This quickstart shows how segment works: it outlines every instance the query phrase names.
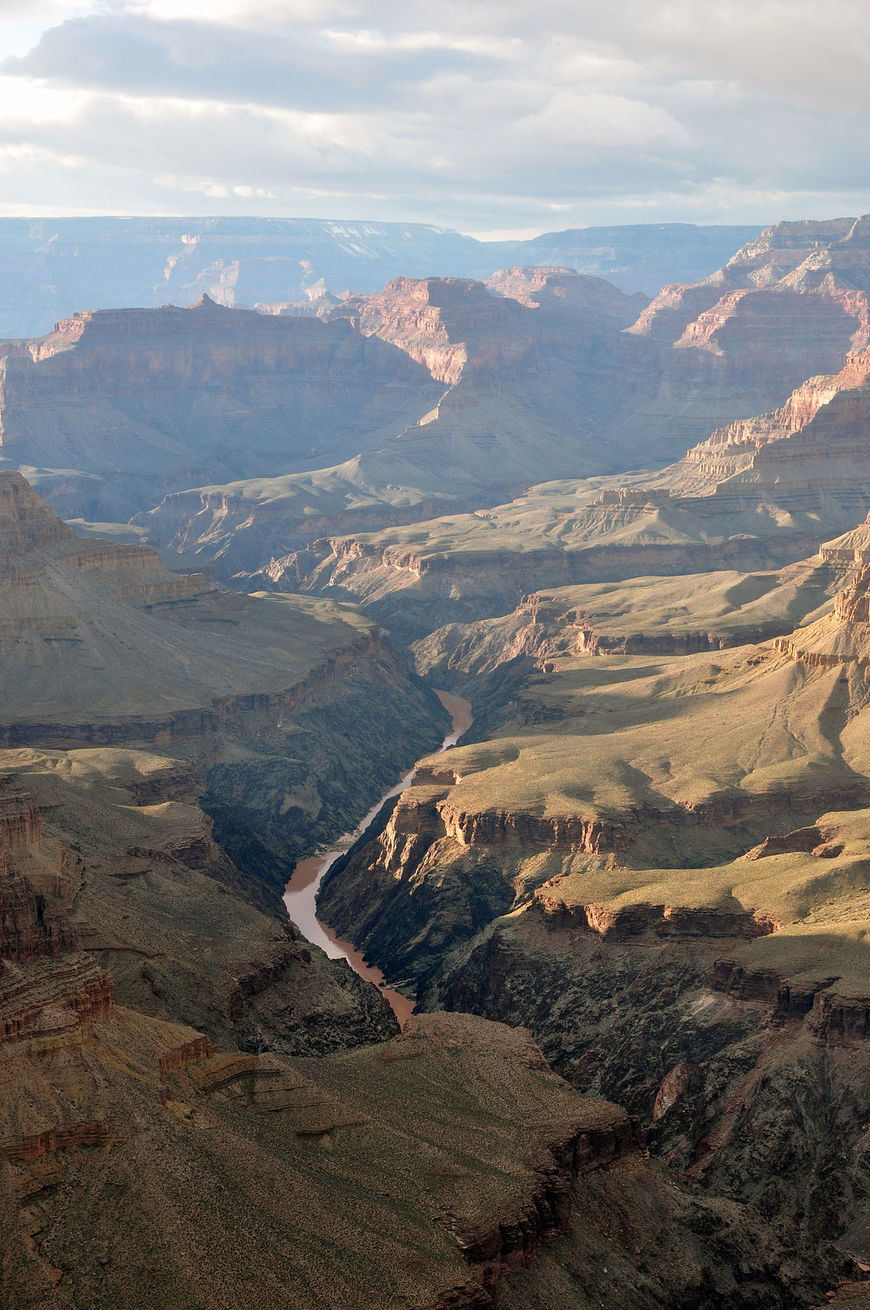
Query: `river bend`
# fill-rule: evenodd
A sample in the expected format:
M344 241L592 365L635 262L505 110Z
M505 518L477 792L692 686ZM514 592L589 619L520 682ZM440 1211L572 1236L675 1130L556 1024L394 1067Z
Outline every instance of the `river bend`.
M316 917L316 900L322 880L335 861L353 845L372 822L386 800L399 795L410 785L414 775L413 767L395 786L383 795L364 817L355 829L341 837L329 851L303 859L297 864L285 889L284 900L289 916L308 941L324 950L329 958L344 958L359 976L379 987L402 1025L414 1010L414 1001L387 985L382 971L368 964L361 953L350 943L339 939L333 931ZM472 723L472 711L468 700L440 690L437 695L451 716L453 730L444 740L441 750L451 748Z

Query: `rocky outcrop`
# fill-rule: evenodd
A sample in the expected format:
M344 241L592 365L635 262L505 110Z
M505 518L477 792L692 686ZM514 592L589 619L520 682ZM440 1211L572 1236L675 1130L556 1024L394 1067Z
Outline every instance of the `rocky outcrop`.
M548 1056L578 1087L617 1098L649 1128L648 1145L710 1194L757 1207L767 1216L788 1214L814 1252L842 1237L852 1218L862 1212L860 1128L852 1117L866 1085L866 1068L847 1053L864 1040L866 1004L854 1003L848 1017L836 1003L829 1008L822 999L837 993L821 979L811 986L726 962L727 937L701 934L669 938L652 931L641 937L594 933L574 917L551 922L542 935L537 914L529 911L501 921L453 957L440 979L440 1001L515 1023L523 1015ZM850 1162L838 1176L835 1196L826 1196L832 1159L843 1151ZM771 1153L757 1149L766 1133L776 1141L776 1169L771 1168ZM828 1114L819 1117L816 1106L824 1096ZM733 942L743 952L739 931ZM834 1021L823 1031L828 1012Z
M114 997L113 980L87 955L68 952L58 960L49 962L42 959L23 965L5 962L0 978L0 1043L35 1039L39 1043L45 1042L57 1035L66 1040L71 1030L78 1030L82 1024L101 1021L111 1017Z
M853 333L866 328L866 298L859 293L868 291L870 268L866 248L866 218L827 221L785 222L770 226L740 249L721 269L699 282L667 286L651 303L631 331L659 336L669 340L707 338L734 316L735 309L762 314L772 302L762 296L760 301L747 300L746 293L815 294L841 304L854 321ZM824 313L825 307L817 302L804 305L807 314Z
M870 1036L870 994L862 996L840 994L835 984L819 990L806 1020L807 1029L818 1039L829 1045L840 1045L865 1042Z
M114 521L149 508L169 490L340 462L427 413L444 388L403 352L375 338L370 340L341 323L326 324L315 318L283 318L224 308L205 296L193 309L90 310L59 322L53 332L0 359L0 439L5 460L45 470L67 470L62 480L47 476L46 489L66 515Z
M775 644L777 649L808 667L826 668L837 667L864 669L870 664L870 565L861 565L852 575L847 586L838 591L831 614L786 637L778 638Z
M499 549L469 549L438 542L438 520L433 525L433 541L430 551L408 550L389 543L389 532L372 539L349 537L319 541L308 549L274 559L254 580L260 585L286 590L341 596L360 602L375 619L402 640L421 643L434 629L451 624L464 625L541 603L529 596L530 584L543 593L559 588L656 576L681 577L721 569L748 572L773 569L814 554L818 546L818 528L800 523L778 532L775 525L753 524L760 532L731 535L728 515L709 518L707 500L673 500L673 520L664 525L652 520L648 535L643 524L651 519L644 505L621 501L616 509L599 505L565 512L563 539L541 550L517 545L509 533ZM674 653L718 648L773 636L755 622L749 631L719 634L688 625L688 631L671 634L649 634L651 652ZM573 622L578 629L577 641L586 652L647 653L645 633L621 633L611 641L605 633L584 636L595 616L578 609ZM527 633L531 646L536 646L535 632ZM535 654L534 650L518 649L513 654ZM537 616L529 613L530 628Z
M737 421L713 433L709 439L688 452L684 459L667 473L671 488L684 494L712 496L719 506L737 510L769 500L784 511L817 512L834 527L866 509L868 476L867 416L870 411L870 354L866 350L852 355L837 374L810 378L778 409L753 419Z
M709 941L721 938L750 940L773 931L771 923L742 910L726 910L704 906L672 906L641 903L623 906L594 904L578 905L559 899L558 880L552 884L546 884L535 892L533 904L549 927L580 926L601 937L619 940L648 937L702 938Z
M171 575L150 548L82 540L49 512L19 473L0 473L0 530L5 523L9 554L0 558L2 689L6 713L0 716L0 745L65 750L136 747L187 758L206 783L206 807L218 823L217 840L230 845L242 864L265 877L279 894L296 857L347 828L347 812L362 812L414 757L438 742L443 712L433 696L412 679L402 658L363 615L318 600L244 597L209 586L200 575ZM194 831L174 834L175 856L206 865L210 838L200 822ZM405 723L398 733L372 734L363 723L402 704ZM316 720L317 745L306 744Z
M524 368L548 344L561 349L560 331L552 318L568 320L577 344L586 348L631 324L639 303L606 282L564 269L515 268L502 271L486 284L457 278L393 279L380 294L347 298L340 306L324 309L325 320L345 319L368 335L375 334L406 351L438 380L455 387L466 370L483 375ZM534 318L517 307L539 311Z
M41 814L32 794L8 792L10 777L2 778L5 794L0 794L0 1043L36 1039L43 1042L79 1029L84 1024L104 1020L112 1015L114 981L88 956L78 951L79 941L69 913L75 882L71 876L69 852L57 841L43 841Z
M645 655L685 655L763 642L792 631L799 616L813 616L829 606L838 581L845 571L839 563L813 560L747 578L734 569L674 578L645 577L623 583L592 583L548 589L523 596L516 608L503 617L449 623L411 644L418 671L436 685L471 689L479 706L488 694L507 699L506 681L520 683L522 679L573 656Z
M17 339L49 331L55 321L85 306L102 309L122 305L190 304L204 292L222 304L299 314L341 294L377 291L399 269L416 278L438 275L485 277L510 264L563 265L609 279L628 292L656 293L663 283L705 276L759 230L757 226L670 224L617 225L547 233L530 241L485 242L428 224L281 218L142 218L129 216L98 218L3 219L0 229L0 335Z
M268 1055L219 1053L194 1030L119 1010L88 1047L68 1047L63 1061L35 1062L23 1046L8 1057L24 1113L16 1121L16 1103L0 1089L0 1149L6 1185L0 1214L9 1234L0 1282L5 1303L16 1304L35 1291L50 1305L61 1261L64 1294L71 1305L87 1305L94 1287L115 1302L121 1290L133 1310L164 1302L193 1307L206 1292L277 1305L285 1295L301 1310L330 1303L360 1310L401 1297L423 1308L490 1306L501 1279L521 1277L540 1251L572 1226L595 1235L575 1190L624 1162L643 1169L629 1118L615 1106L579 1096L549 1070L528 1034L466 1016L422 1016L398 1038L348 1057L287 1062ZM212 1272L226 1238L226 1215L250 1214L227 1268ZM103 1192L106 1167L111 1172L113 1208L89 1226L83 1220ZM135 1255L146 1230L153 1233L147 1261ZM167 1231L167 1215L178 1220L179 1239Z
M170 497L147 517L150 530L160 542L220 560L222 569L254 572L289 544L303 548L325 533L372 531L458 509L472 493L476 504L490 504L536 482L543 467L549 478L611 474L632 465L670 459L721 424L778 406L809 374L838 369L857 340L854 318L861 307L833 294L740 290L721 322L703 324L683 341L670 342L644 330L625 330L639 306L613 289L565 269L529 270L508 268L490 286L458 278L395 279L378 295L352 296L321 311L327 321L346 320L353 328L405 351L447 388L430 409L384 444L366 446L356 457L313 477L300 472L262 484L213 486Z
M638 1146L636 1129L627 1115L612 1115L611 1122L580 1131L573 1130L564 1140L548 1144L554 1161L536 1167L537 1180L535 1188L514 1211L500 1215L491 1227L463 1228L450 1220L446 1224L467 1261L480 1274L484 1288L492 1286L503 1273L529 1268L533 1264L542 1246L569 1231L572 1225L572 1180L579 1174L608 1167Z
M526 813L496 810L480 812L466 812L447 802L439 808L447 836L463 847L478 846L513 847L527 846L553 848L588 854L598 854L620 850L625 840L619 826L598 818L585 818L581 816L562 816L544 817Z

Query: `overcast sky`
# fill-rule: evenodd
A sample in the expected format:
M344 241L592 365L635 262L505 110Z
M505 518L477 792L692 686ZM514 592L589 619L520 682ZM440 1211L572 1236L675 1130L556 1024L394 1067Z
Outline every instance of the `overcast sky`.
M0 0L0 214L250 214L428 221L478 235L519 235L588 224L670 221L769 222L783 218L830 217L870 211L870 7L865 0L487 0L32 0Z

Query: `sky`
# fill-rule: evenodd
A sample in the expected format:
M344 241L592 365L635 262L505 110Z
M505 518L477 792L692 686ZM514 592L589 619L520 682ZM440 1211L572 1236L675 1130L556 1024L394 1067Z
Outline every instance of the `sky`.
M510 237L594 224L655 222L758 223L870 212L870 4L859 0L438 0L0 0L0 215L143 214L179 215L240 214L428 222L484 237Z

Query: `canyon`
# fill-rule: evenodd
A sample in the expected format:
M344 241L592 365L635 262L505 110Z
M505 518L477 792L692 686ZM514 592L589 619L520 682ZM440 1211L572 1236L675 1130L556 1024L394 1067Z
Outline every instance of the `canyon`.
M544 265L391 275L385 286L244 310L204 299L189 309L78 310L44 337L3 342L0 387L0 1145L3 1302L15 1308L277 1306L655 1310L807 1310L867 1300L870 1065L870 755L870 468L868 462L870 231L867 218L776 225L751 239L715 273L641 297L553 260ZM383 987L308 941L281 904L286 883L349 833L322 878L315 915ZM472 702L464 731L439 752L457 697ZM415 1012L399 1027L387 989Z

